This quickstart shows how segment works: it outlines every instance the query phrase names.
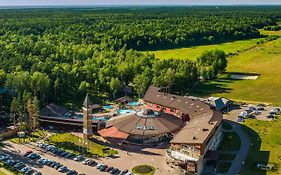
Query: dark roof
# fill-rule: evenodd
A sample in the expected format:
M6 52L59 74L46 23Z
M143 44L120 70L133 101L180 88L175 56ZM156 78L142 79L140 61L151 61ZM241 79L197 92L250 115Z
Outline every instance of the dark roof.
M181 96L165 93L160 91L161 89L157 87L150 86L147 91L144 97L144 101L175 109L179 112L185 114L189 114L190 120L175 136L170 143L201 143L199 144L205 143L211 137L211 133L213 133L217 126L221 124L222 118L222 114L218 111L211 108L211 106L204 102L197 99L192 98L185 96Z
M182 128L183 124L184 124L181 118L175 116L170 114L165 113L161 113L158 115L154 117L141 117L136 113L131 113L133 114L128 114L128 116L120 119L116 121L114 121L113 126L119 130L120 131L128 134L146 136L153 136L163 134L172 133ZM140 111L140 114L142 114L142 111Z
M204 114L208 114L210 115L212 114L212 110L210 110L210 106L207 104L198 100L184 96L180 96L172 94L165 93L160 91L161 89L157 87L150 86L147 91L143 99L144 101L149 102L163 106L180 110L182 113L187 114L191 117L193 117L200 116Z
M90 107L91 106L91 102L89 98L89 95L87 94L84 100L83 105L85 107Z
M122 97L116 100L118 102L125 103L133 101L133 99L132 98L128 96L123 96L125 97Z
M91 107L93 108L91 109L97 109L101 108L101 106L97 104L93 104Z
M68 111L67 109L61 106L57 105L53 103L50 104L41 110L40 115L43 116L59 117L64 116Z

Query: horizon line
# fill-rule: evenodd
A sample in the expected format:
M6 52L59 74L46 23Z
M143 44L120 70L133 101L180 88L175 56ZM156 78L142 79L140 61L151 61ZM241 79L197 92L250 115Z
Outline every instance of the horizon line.
M273 3L265 4L261 3L253 4L254 3L248 4L207 4L156 4L136 4L111 4L113 5L105 4L61 4L55 5L57 4L51 4L33 5L25 4L27 5L22 4L16 5L0 5L0 7L88 7L113 7L132 6L154 6L158 7L165 6L179 6L183 7L202 6L277 6L281 6L281 2L279 3Z

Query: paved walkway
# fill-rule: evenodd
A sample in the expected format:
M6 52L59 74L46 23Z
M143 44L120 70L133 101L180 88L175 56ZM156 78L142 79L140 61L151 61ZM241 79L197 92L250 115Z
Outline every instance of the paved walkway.
M250 149L250 141L248 136L242 129L240 125L232 121L226 120L229 124L230 123L233 127L232 131L237 133L240 138L241 142L240 150L238 151L236 156L234 160L233 161L232 165L227 173L223 174L226 175L234 175L239 174L242 167L243 166L246 159L248 153Z

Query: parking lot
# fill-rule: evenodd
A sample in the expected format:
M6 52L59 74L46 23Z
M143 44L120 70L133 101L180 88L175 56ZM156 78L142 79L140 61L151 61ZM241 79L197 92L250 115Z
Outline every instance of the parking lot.
M42 157L54 161L58 162L63 165L70 169L78 172L76 173L89 175L93 174L97 175L110 174L109 172L102 172L97 169L96 166L92 167L93 166L83 165L81 161L78 162L71 159L64 158L42 150L42 149L36 146L28 144L24 145L15 144L11 142L7 141L8 142L4 142L4 146L2 150L10 155L14 159L22 162L45 175L65 174L67 173L61 173L56 169L42 164L35 160L30 159L22 156L25 152L30 151L38 154ZM153 151L149 153L144 154L133 152L128 153L128 152L119 149L119 157L115 158L104 158L96 160L97 163L103 163L109 166L112 166L119 169L122 171L127 169L130 170L135 166L142 164L149 164L157 168L156 175L162 175L179 174L168 167L165 162L166 155L165 154L165 149L151 149L149 148L145 151Z
M100 172L96 167L92 167L87 165L83 165L81 161L76 161L52 155L51 153L39 151L40 149L35 147L33 148L27 145L22 145L14 144L10 142L5 142L5 146L2 151L8 154L13 158L11 159L17 160L26 164L27 165L40 172L44 175L46 175L67 174L65 173L61 173L57 170L56 169L49 166L44 165L38 162L38 159L35 160L22 156L22 154L28 151L33 151L31 152L36 153L42 157L58 162L72 170L76 170L78 173L83 174L110 174L107 172Z
M241 105L241 106L231 110L231 111L224 115L224 118L227 119L237 122L238 117L244 112L248 110L250 109L248 108L254 107L252 108L256 108L259 106L250 104L248 105ZM246 119L252 119L261 120L270 121L274 118L271 118L268 117L270 112L271 111L277 107L271 106L265 105L267 106L261 107L265 109L261 110L257 110L256 109L257 113L253 112L253 115L250 117L243 117ZM272 116L274 117L274 115Z

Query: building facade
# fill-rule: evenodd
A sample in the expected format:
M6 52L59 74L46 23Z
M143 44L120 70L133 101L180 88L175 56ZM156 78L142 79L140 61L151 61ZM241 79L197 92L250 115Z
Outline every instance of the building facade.
M145 95L144 100L147 108L171 114L180 118L186 122L185 126L176 134L170 142L170 147L167 151L168 155L172 158L184 169L189 173L200 174L203 169L205 164L210 163L216 163L219 154L216 151L222 139L222 129L221 125L222 121L222 114L213 106L200 100L184 96L180 96L161 92L160 88L150 86Z

